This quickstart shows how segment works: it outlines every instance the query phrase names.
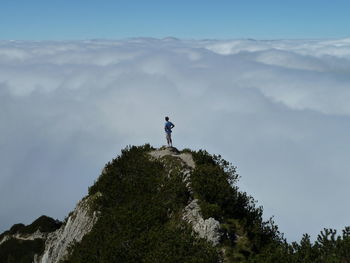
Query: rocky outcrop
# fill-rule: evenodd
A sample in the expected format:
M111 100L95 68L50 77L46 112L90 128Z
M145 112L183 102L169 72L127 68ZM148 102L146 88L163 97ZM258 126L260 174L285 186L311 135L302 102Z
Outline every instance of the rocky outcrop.
M202 238L204 238L210 242L214 245L218 245L220 241L221 236L220 231L220 223L213 218L204 219L201 214L201 210L197 199L193 199L185 208L183 214L183 219L187 222L192 225L193 231L198 234ZM193 192L191 186L190 176L191 172L195 167L195 163L190 153L181 153L174 147L164 147L157 150L153 151L149 154L155 158L161 158L168 155L181 160L183 164L182 174L187 187L192 196Z
M90 196L85 198L78 203L75 209L69 216L66 221L59 229L52 233L48 234L45 244L45 249L43 255L35 257L34 263L57 263L65 257L68 253L68 248L73 244L81 241L84 236L90 231L96 222L98 218L98 212L90 210L90 205L93 200L99 196Z
M174 147L163 147L158 150L157 150L150 152L150 155L154 157L155 158L161 158L165 156L172 156L172 157L180 159L183 163L184 164L190 168L193 169L195 168L195 164L193 160L192 155L189 153L181 153Z
M0 245L10 239L12 237L9 235L5 235L0 241Z
M25 225L20 223L12 226L10 230L5 231L4 233L0 235L0 246L7 241L11 239L21 241L32 241L40 239L45 241L48 234L58 229L62 224L59 220L55 220L49 217L43 215L38 218L29 225Z
M193 230L202 238L204 238L211 242L212 242L213 245L218 245L221 237L219 230L220 230L220 223L216 220L213 218L204 219L201 214L200 209L197 198L193 200L187 205L184 210L183 219L192 225Z
M31 234L24 234L18 233L11 235L5 235L0 241L0 245L6 241L12 238L14 239L23 240L29 240L42 239L46 239L48 233L43 233L38 230L37 231Z

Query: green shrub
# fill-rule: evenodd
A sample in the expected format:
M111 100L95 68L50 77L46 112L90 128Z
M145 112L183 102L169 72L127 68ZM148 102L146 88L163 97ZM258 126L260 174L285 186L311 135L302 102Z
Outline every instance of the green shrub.
M44 249L44 242L42 239L28 240L10 239L1 244L0 249L0 263L10 263L14 262L19 263L32 263L35 254L41 254Z
M8 233L9 234L15 234L21 232L25 227L25 225L21 223L17 224L16 224L11 227Z
M200 201L201 212L203 217L204 218L206 219L211 217L217 219L223 218L222 217L222 212L221 207L217 204L211 204L204 201Z
M253 254L258 253L271 244L278 243L281 238L276 225L270 221L264 222L262 218L262 207L256 207L256 201L244 192L239 191L238 187L235 185L239 177L234 166L225 160L221 156L211 155L204 150L200 150L192 153L196 164L196 167L191 176L191 181L195 196L199 199L202 214L204 218L212 217L216 219L221 223L222 239L222 243L225 248L227 260L234 262L239 262L247 259Z
M16 232L23 234L31 234L37 231L38 230L45 233L52 232L58 229L62 224L63 223L59 221L47 216L43 215L37 219L32 223L30 225L23 227L22 227Z

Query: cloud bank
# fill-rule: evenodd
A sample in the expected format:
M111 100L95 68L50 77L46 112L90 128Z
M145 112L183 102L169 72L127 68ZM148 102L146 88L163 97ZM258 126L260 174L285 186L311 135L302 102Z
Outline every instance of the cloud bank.
M164 145L163 118L167 114L175 124L174 143L178 148L206 149L212 153L220 154L237 166L241 177L240 186L263 205L266 218L274 215L276 222L289 240L298 240L306 231L314 237L323 227L342 228L350 224L350 213L346 207L350 180L348 167L350 152L350 39L328 40L285 40L267 41L245 40L191 40L138 38L116 41L98 40L67 42L38 42L0 41L0 147L0 232L19 222L29 223L43 213L61 219L70 211L98 176L104 164L130 144L139 145L148 142L155 146Z

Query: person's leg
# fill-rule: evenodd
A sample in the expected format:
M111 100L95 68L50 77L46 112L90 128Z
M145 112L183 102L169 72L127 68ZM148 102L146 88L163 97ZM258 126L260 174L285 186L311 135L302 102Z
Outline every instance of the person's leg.
M171 133L169 133L169 139L171 148L172 146L172 142Z
M170 146L170 142L169 133L166 133L166 137L168 146Z

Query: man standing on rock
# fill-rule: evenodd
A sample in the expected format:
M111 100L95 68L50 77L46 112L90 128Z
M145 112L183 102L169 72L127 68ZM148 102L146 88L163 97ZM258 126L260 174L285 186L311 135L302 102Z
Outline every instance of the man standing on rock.
M172 129L173 128L176 126L171 122L169 121L169 117L165 117L165 125L164 130L165 128L166 137L168 145L168 146L172 147L172 141L171 137Z

